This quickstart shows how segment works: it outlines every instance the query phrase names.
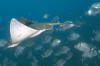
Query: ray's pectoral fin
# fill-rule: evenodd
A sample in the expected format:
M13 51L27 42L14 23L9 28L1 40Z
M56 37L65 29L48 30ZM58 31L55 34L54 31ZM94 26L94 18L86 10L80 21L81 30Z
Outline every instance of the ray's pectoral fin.
M15 43L15 44L11 42L13 41L9 40L8 41L8 48L14 47L18 45L20 43Z
M26 19L22 17L20 19L22 23L26 25L29 25L34 24L30 21L29 21Z
M19 46L19 43L22 43L20 42L28 38L34 37L45 31L46 30L39 30L33 29L25 25L18 21L14 18L11 19L10 28L10 33L11 39L8 43L8 48L17 46L18 44Z

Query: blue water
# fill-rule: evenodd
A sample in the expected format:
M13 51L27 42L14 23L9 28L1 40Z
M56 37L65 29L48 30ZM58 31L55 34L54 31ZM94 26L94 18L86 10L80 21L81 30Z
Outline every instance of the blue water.
M38 62L37 66L54 66L54 63L55 65L57 59L65 57L63 56L57 57L53 55L45 59L41 58L41 53L43 53L46 49L50 48L50 44L53 43L51 42L47 45L45 45L41 42L43 42L42 37L45 37L46 34L51 36L53 37L52 41L53 41L53 39L57 38L62 40L62 44L65 44L70 48L73 54L72 58L65 64L63 65L66 66L100 66L100 56L97 56L91 59L91 58L85 60L82 65L80 59L82 54L74 48L74 45L78 43L80 41L86 42L90 44L95 44L96 48L97 46L99 50L100 48L99 42L93 42L91 39L93 36L92 32L98 30L100 31L100 27L98 28L94 26L100 26L100 15L94 16L90 16L86 15L86 13L93 3L98 2L100 2L100 0L65 0L0 0L0 35L0 39L8 40L10 39L10 35L9 28L11 18L15 18L19 20L20 20L20 17L24 17L30 20L36 20L40 22L48 21L48 22L52 21L52 19L56 16L60 17L60 21L63 22L68 20L75 22L73 23L78 23L85 22L85 23L93 25L92 27L86 26L81 26L83 27L76 29L78 28L72 28L72 30L67 30L63 32L64 31L53 31L51 34L50 32L44 33L41 35L37 37L30 39L25 42L22 43L23 45L29 42L29 43L33 41L35 44L42 45L44 46L43 51L35 51L34 49L36 45L33 47L32 48L33 44L31 47L25 48L24 52L19 56L14 56L14 55L16 48L7 49L3 48L0 48L0 65L4 66L14 66L13 63L17 64L15 65L18 66L32 66L33 59L34 55L38 60ZM78 40L73 42L71 41L66 40L66 37L72 32L76 32L80 34L81 38ZM42 18L44 14L46 14L50 15L49 19L46 19L46 20ZM32 56L29 58L27 58L29 52L32 52ZM55 47L54 51L58 51L56 50L59 49L59 46L57 49ZM4 63L9 63L7 62L11 61L10 64L6 64L4 65ZM6 59L5 61L5 58L8 58L8 60ZM60 45L62 46L64 45ZM80 18L81 17L83 18Z
M0 2L0 22L2 22L0 25L1 27L2 25L5 29L8 28L9 25L8 25L11 18L13 17L18 19L22 16L28 19L38 20L39 21L43 21L41 17L46 13L51 15L52 16L51 18L55 16L63 17L60 19L63 21L68 19L69 20L74 20L79 18L77 17L84 15L85 11L89 9L87 8L91 7L89 6L95 2L97 2L100 0L88 0L88 1L86 0L82 1L78 0L78 1L69 0L65 1L67 0L60 1L62 0L49 0L51 1L43 0L44 1L38 0L33 0L35 1L31 0L27 1L29 0L18 0L12 1L14 0L7 1L3 0L1 1ZM3 34L5 33L5 31L2 35L5 35L7 34Z

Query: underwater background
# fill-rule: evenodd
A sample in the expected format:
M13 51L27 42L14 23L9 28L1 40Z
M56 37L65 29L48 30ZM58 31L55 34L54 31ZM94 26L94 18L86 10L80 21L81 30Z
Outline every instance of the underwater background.
M0 66L76 66L100 66L100 0L0 0ZM61 23L65 22L69 22L69 21L76 24L88 24L86 25L82 25L78 26L70 27L70 25L63 25L62 27L56 26L55 26L53 30L47 31L36 37L28 39L20 43L21 44L16 47L12 48L7 48L7 43L10 38L10 32L9 30L10 26L10 22L11 18L15 18L19 20L20 20L20 17L23 17L29 20L38 21L39 23L42 22L61 22ZM90 10L91 12L88 11Z

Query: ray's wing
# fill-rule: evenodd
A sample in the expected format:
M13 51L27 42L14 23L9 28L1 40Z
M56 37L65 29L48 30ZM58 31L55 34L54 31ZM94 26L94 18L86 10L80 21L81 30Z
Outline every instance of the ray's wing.
M26 38L31 35L37 32L38 30L33 29L21 23L14 18L11 20L10 28L10 32L12 41L15 42L22 40L25 38Z
M45 29L41 30L39 30L33 29L25 25L18 21L14 18L11 19L10 28L10 33L11 39L9 43L11 44L8 44L8 48L17 46L20 42L28 38L31 38L36 36L40 34L45 31Z
M15 43L13 44L19 43L23 40L29 37L30 37L38 32L38 30L33 29L21 23L14 18L12 18L10 25L10 31L11 39L11 43Z

